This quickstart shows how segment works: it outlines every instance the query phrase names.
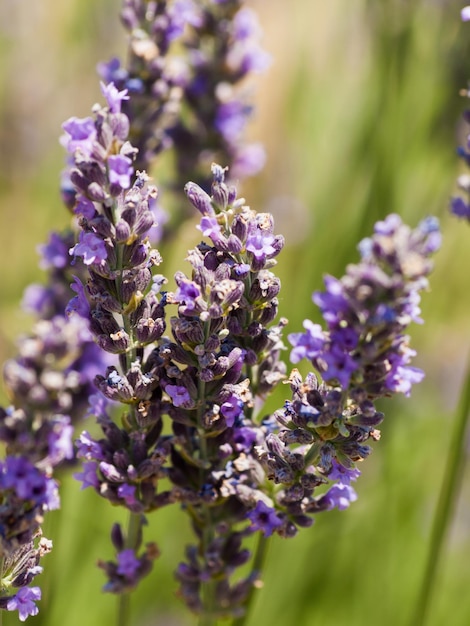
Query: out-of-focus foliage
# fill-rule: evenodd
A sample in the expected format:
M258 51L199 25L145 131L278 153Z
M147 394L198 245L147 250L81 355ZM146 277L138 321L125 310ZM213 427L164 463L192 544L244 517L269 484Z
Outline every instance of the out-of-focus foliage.
M275 60L269 73L259 81L256 118L250 133L267 144L268 160L266 171L242 190L252 207L275 212L278 232L284 233L288 246L279 259L278 271L283 281L280 310L290 321L290 333L299 330L303 318L316 316L309 294L321 286L322 273L341 274L346 263L356 260L356 242L370 232L374 220L396 211L413 226L428 213L441 216L444 241L431 281L432 291L423 300L424 325L413 330L418 365L428 374L410 400L382 403L387 416L381 436L357 486L360 499L347 511L320 516L314 526L291 541L274 540L267 563L264 587L259 593L250 625L347 626L407 624L419 586L429 533L469 345L470 290L468 272L470 233L468 226L447 215L447 206L459 168L454 148L460 140L458 119L466 103L457 94L470 77L469 26L459 22L460 5L442 0L351 0L272 2L252 0L265 29L264 44ZM46 239L48 230L69 222L57 191L63 156L58 141L62 121L71 115L84 116L100 95L94 65L126 48L117 18L119 1L3 0L0 9L0 244L3 262L0 308L0 356L2 360L15 353L14 338L32 322L17 310L24 286L41 278L35 247ZM44 591L36 624L77 626L113 622L115 598L101 594L102 575L95 567L96 559L109 557L108 530L118 513L66 477L62 485L63 510L52 514L45 531L56 543L41 581ZM192 624L175 598L172 571L183 550L185 533L177 511L166 511L153 519L150 530L164 554L132 602L135 626L172 626ZM470 559L470 484L467 471L438 580L429 625L466 626L470 621ZM164 253L168 275L197 238L197 232L186 226L182 236ZM6 614L4 624L14 624L17 617ZM158 167L153 173L158 186Z

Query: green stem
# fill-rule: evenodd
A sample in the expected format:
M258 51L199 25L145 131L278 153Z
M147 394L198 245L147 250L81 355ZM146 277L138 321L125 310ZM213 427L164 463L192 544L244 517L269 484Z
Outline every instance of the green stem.
M465 435L470 414L470 359L458 410L447 459L447 463L442 483L437 506L434 517L425 572L414 618L411 623L414 626L424 626L426 622L439 563L444 545L445 538L458 496L461 482L461 477L464 464L466 441Z
M138 547L142 521L142 515L130 512L129 515L128 526L125 544L125 548L131 548L135 550ZM129 626L130 622L130 592L127 592L119 595L118 605L117 626Z
M250 611L253 601L255 590L261 588L261 574L266 556L269 543L267 538L264 534L260 533L258 535L258 542L254 556L251 576L253 580L245 605L245 611L243 615L233 621L232 626L246 626L250 613Z

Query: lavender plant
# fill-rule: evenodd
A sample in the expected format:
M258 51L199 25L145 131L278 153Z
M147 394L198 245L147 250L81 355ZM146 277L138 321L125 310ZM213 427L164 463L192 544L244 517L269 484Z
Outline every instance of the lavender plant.
M350 483L360 474L355 465L369 454L368 438L378 439L377 426L384 416L374 407L375 399L395 393L408 393L424 374L408 364L414 355L404 331L411 321L420 321L418 303L432 266L429 258L441 243L437 222L430 217L412 231L394 214L376 225L374 236L360 243L361 263L350 266L343 279L326 278L326 291L313 296L326 321L327 330L306 320L306 332L289 335L294 363L306 357L316 369L303 380L296 369L288 376L293 398L271 415L263 415L263 401L287 373L281 360L283 319L276 324L280 281L271 271L284 244L283 236L275 235L272 215L251 210L225 179L225 168L213 164L211 196L192 181L185 186L188 199L201 215L198 227L205 239L187 255L192 274L176 273L173 292L160 292L167 279L153 272L162 260L147 238L154 222L151 207L158 194L143 172L135 174L131 163L136 151L127 140L128 123L120 104L129 96L111 84L102 86L108 107L95 107L93 117L65 122L68 152L74 161L69 176L75 187L81 234L72 252L83 259L90 272L71 307L87 319L101 349L119 356L117 364L95 379L101 396L93 396L93 410L104 437L95 439L85 430L78 441L78 455L85 460L83 472L77 475L84 486L131 511L128 530L116 525L111 533L117 560L100 563L108 578L105 589L122 595L121 615L125 614L126 595L150 569L159 548L152 542L143 547L143 516L177 502L189 516L195 539L176 571L181 596L191 610L202 615L201 623L210 624L223 617L242 619L259 576L259 553L245 577L236 571L251 560L244 541L255 532L264 538L276 533L287 538L295 535L299 527L310 526L316 512L345 507L357 497ZM124 406L116 416L110 415L109 400ZM170 306L177 308L169 320L169 335L164 335Z
M424 374L409 364L414 354L405 331L411 322L419 322L419 300L441 240L436 219L427 218L413 231L394 214L377 223L373 235L359 244L360 263L349 266L342 279L325 278L325 291L313 294L326 326L304 321L304 332L290 334L291 362L309 361L305 377L295 368L289 374L283 359L285 318L278 319L280 281L273 271L285 240L275 232L273 216L250 209L229 179L227 168L213 163L210 190L200 167L204 149L234 166L245 161L235 140L248 112L233 95L232 86L259 62L259 50L246 45L255 30L252 13L233 0L204 3L125 2L122 19L131 33L130 69L125 71L115 61L101 68L104 75L117 81L101 84L106 106L95 105L92 117L68 119L63 142L69 157L65 192L78 223L78 238L52 238L44 254L50 266L68 276L67 248L74 260L73 299L66 307L71 319L64 328L54 315L46 316L48 290L27 294L43 318L19 359L9 364L5 372L15 398L25 409L3 411L2 434L9 455L2 468L2 514L8 522L17 515L21 531L2 532L2 551L7 569L18 572L12 583L26 590L48 545L33 546L44 512L56 505L56 485L51 479L53 467L72 454L68 441L70 422L56 411L78 412L90 378L77 380L73 345L66 342L68 334L83 335L100 357L94 360L96 389L89 396L89 411L103 433L99 438L84 430L77 442L77 456L85 461L76 478L106 500L129 510L128 528L116 524L110 533L116 559L99 563L107 578L104 589L120 596L119 624L127 624L129 593L150 570L160 551L155 542L143 543L146 516L173 503L187 514L194 537L175 573L181 598L206 626L226 617L243 624L255 589L259 586L266 539L275 534L288 538L312 524L316 513L347 506L358 497L350 484L360 476L358 465L370 454L368 439L377 440L383 415L375 407L377 399L399 393L407 395ZM177 271L170 292L165 286L170 282L157 270L163 259L151 243L158 193L143 168L171 140L179 156L175 184L191 170L195 180L184 185L189 205L198 212L202 241L187 254L191 272ZM192 72L184 84L167 73L166 54L170 43L183 33L181 15L189 25ZM31 600L40 597L38 588L1 598L1 608L20 609L20 620L38 611ZM281 383L290 384L291 396L272 414L264 409L267 397ZM194 111L187 127L186 118L171 117L182 101ZM2 590L10 583L3 567ZM63 277L56 276L53 285L64 285ZM79 352L85 366L91 362Z

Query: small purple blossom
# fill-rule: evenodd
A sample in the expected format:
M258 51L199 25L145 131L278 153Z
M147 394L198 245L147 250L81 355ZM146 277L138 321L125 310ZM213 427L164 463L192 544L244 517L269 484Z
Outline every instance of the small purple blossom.
M392 371L387 375L385 383L387 388L394 393L402 393L409 398L411 391L412 385L421 382L424 378L425 374L421 369L409 366L408 367L401 365L397 358L397 362L393 367Z
M236 419L242 415L243 411L243 402L233 394L221 405L220 410L225 419L225 421L228 427L232 427L234 424Z
M338 462L334 458L332 461L332 466L331 470L328 475L329 480L336 480L345 485L350 485L350 481L355 481L361 474L360 470L354 467L349 469L345 467Z
M325 363L327 367L325 372L321 372L325 380L338 380L340 384L343 388L347 388L350 382L351 376L358 368L358 364L341 346L334 344L330 344L329 349L321 353L321 358Z
M100 444L93 439L87 431L83 431L79 438L76 442L77 452L77 458L83 458L89 460L93 460L100 461L104 459L103 451Z
M470 21L470 6L465 6L461 11L461 17L462 21Z
M110 110L113 113L120 113L122 101L129 100L127 89L120 92L112 82L108 84L101 83L101 91L107 102Z
M73 476L78 481L82 482L81 489L82 490L88 487L92 487L97 489L99 486L99 480L97 474L98 467L98 463L92 461L88 461L83 463L82 468L83 471L78 473L74 473Z
M84 156L89 156L93 150L96 137L96 130L94 121L91 117L84 118L70 117L62 126L67 134L60 140L68 152L73 155L78 149Z
M109 179L111 184L116 185L122 189L129 189L131 182L131 177L133 173L132 161L128 157L121 155L113 155L108 158L109 174Z
M48 310L53 310L55 303L55 294L50 288L37 284L32 284L27 286L23 294L22 307L26 312L35 314L46 319Z
M243 178L255 175L261 171L265 165L266 161L266 152L261 143L252 143L240 147L235 151L234 160L232 165L231 172L233 178Z
M261 531L267 537L273 534L274 531L282 525L282 521L276 513L274 508L270 507L261 500L258 500L254 509L248 512L247 516L251 521L250 529L253 531Z
M192 403L191 398L188 391L184 386L173 385L169 384L171 385L166 385L165 390L171 399L174 406L177 407L186 407Z
M457 196L452 198L451 202L450 207L451 212L458 217L465 218L470 221L470 206L461 196Z
M79 237L79 242L74 247L70 249L70 254L83 257L83 261L85 265L97 264L98 265L103 263L107 258L107 252L105 244L103 240L93 232L89 232L81 231Z
M235 444L235 448L240 452L250 452L253 446L257 441L257 435L255 429L248 427L237 427L234 431L233 436L233 440Z
M187 279L181 279L178 284L178 288L175 294L175 300L177 303L184 304L186 313L190 313L197 310L196 300L201 296L201 291L198 285L194 282Z
M109 418L108 414L107 409L111 402L111 401L100 393L95 393L90 395L88 399L89 403L89 407L87 412L87 416L94 415L98 420L105 418Z
M74 455L72 441L73 431L73 427L70 422L70 417L66 416L59 416L56 420L54 427L48 437L49 453L50 462L55 465L64 459L72 459Z
M304 320L303 325L306 330L306 333L292 333L288 335L288 339L293 347L290 356L291 363L296 363L305 358L311 360L318 358L323 350L325 343L325 335L321 326L309 320Z
M332 276L325 276L324 281L326 292L315 292L311 298L319 307L327 324L331 327L335 327L339 322L344 312L348 310L348 303L344 293L344 288L341 281Z
M8 489L14 489L19 499L26 500L32 500L39 504L45 504L47 501L47 477L35 467L28 459L21 457L8 456L3 464L1 479L3 488Z
M126 549L117 554L117 563L118 561L117 573L127 579L132 580L139 569L140 563L139 559L135 555L134 550L130 549Z
M76 204L74 208L74 213L85 218L89 220L93 219L97 213L96 208L93 202L87 198L83 197L84 196L79 196Z
M201 231L204 236L208 237L215 243L221 240L221 227L218 222L216 216L206 216L208 215L202 217L200 224L196 227Z
M57 232L51 232L48 243L43 245L38 246L38 250L42 256L40 264L41 268L46 269L53 268L57 268L61 269L67 267L69 263L68 247L62 237Z
M357 495L354 489L348 484L339 482L335 484L322 496L321 501L327 504L328 511L334 508L336 508L343 510L349 507L351 503L357 500Z
M90 306L86 297L85 292L84 286L78 277L74 275L73 282L70 286L71 290L77 294L77 295L73 297L67 305L65 312L68 315L70 315L74 312L84 319L88 319L90 310Z
M259 229L253 229L248 233L246 245L246 250L252 254L257 260L262 260L275 254L277 249L272 246L275 240L274 234L264 232Z
M214 123L215 127L228 142L235 142L238 138L246 125L247 119L251 111L251 108L239 101L234 100L232 101L224 102L219 106Z
M132 506L138 503L135 497L136 487L135 485L124 484L119 486L117 492L119 497L123 499L128 506Z
M38 587L23 587L18 590L16 594L9 599L6 605L7 611L18 611L20 621L24 622L28 617L37 615L39 610L35 603L41 599L41 589Z

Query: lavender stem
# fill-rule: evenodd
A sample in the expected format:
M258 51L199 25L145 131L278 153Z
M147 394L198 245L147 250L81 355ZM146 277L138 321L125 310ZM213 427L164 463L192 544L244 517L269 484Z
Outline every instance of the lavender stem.
M242 616L234 620L232 626L246 626L250 615L250 610L253 602L254 592L262 586L261 577L269 543L269 538L259 532L256 550L254 556L251 576L253 580L245 605L245 611Z
M460 405L457 412L454 431L447 458L447 462L436 509L434 516L425 571L415 613L411 622L415 626L424 626L426 623L438 567L441 558L446 536L458 498L465 457L466 439L465 435L470 415L470 358L460 400Z

